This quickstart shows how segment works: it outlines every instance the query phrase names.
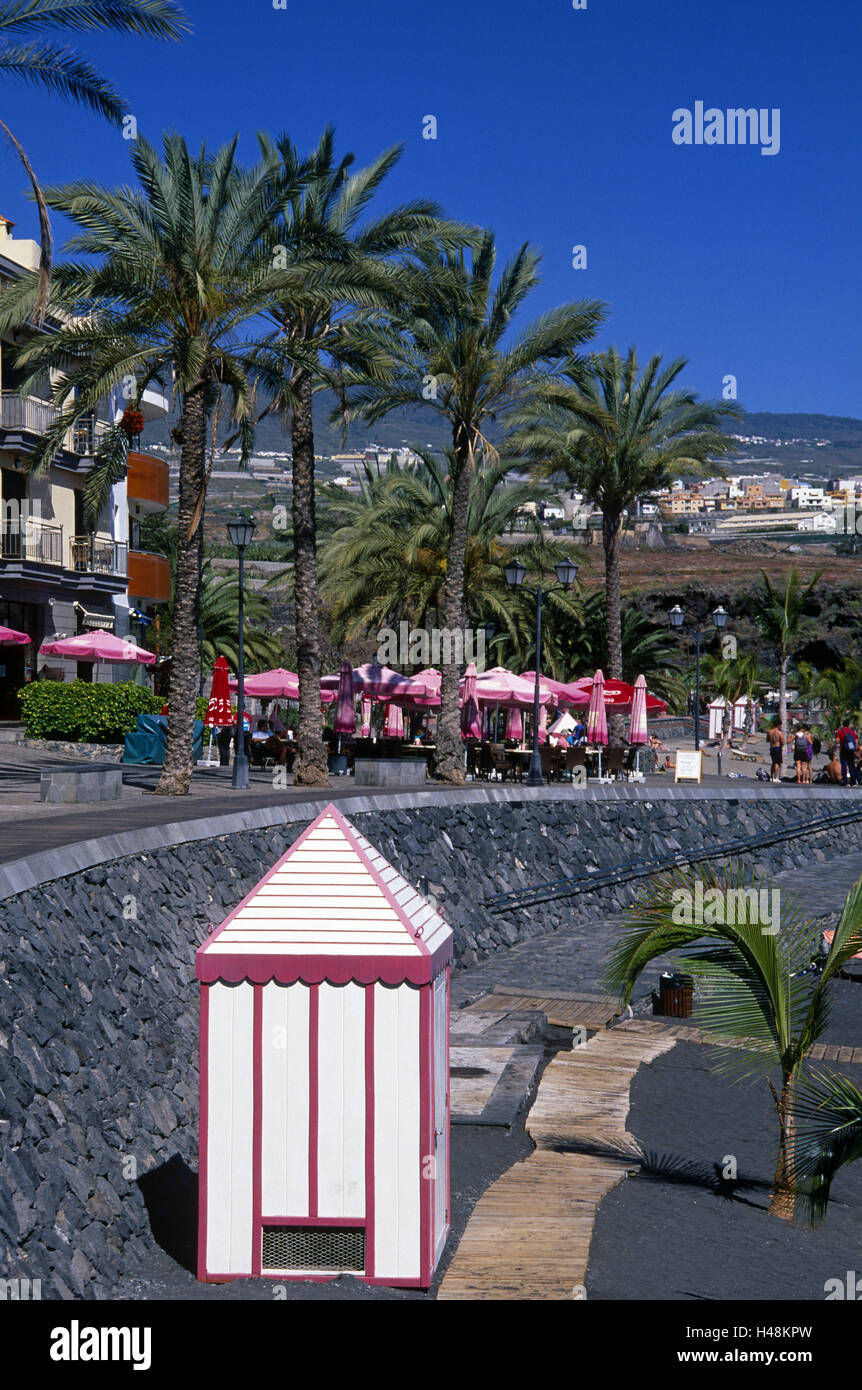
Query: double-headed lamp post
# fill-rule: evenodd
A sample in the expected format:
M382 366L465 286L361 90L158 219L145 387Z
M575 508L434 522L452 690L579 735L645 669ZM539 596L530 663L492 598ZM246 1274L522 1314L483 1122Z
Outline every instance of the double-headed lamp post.
M694 633L696 648L696 679L694 721L694 728L695 750L700 748L700 678L701 644L704 634L699 622ZM686 616L684 610L677 604L670 610L669 618L672 629L681 630ZM719 632L724 629L729 615L720 604L711 615L713 626Z
M522 588L526 592L534 595L536 600L536 645L533 717L533 744L527 780L528 786L543 786L543 780L539 738L540 680L542 645L542 606L544 596L549 593L570 590L578 571L577 565L569 561L561 561L554 569L559 584L544 588L540 585L534 588L524 585L527 569L514 557L503 569L505 579L511 588Z
M249 784L249 770L244 737L244 551L251 543L256 529L251 519L239 518L226 526L230 541L237 548L239 564L238 581L238 657L237 680L237 717L235 733L235 752L232 779L232 789L246 789Z

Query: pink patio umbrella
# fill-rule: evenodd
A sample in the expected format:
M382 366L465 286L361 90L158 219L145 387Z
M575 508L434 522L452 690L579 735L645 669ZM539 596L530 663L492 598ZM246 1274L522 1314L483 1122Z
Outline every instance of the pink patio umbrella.
M602 671L597 669L593 682L587 717L587 736L588 742L599 745L599 776L601 779L601 748L609 743L604 694L604 679Z
M31 643L32 638L28 635L0 624L0 645L23 645Z
M404 724L403 713L400 703L389 703L386 708L383 731L385 737L392 739L402 739L404 735Z
M297 702L299 698L299 679L296 673L280 668L276 668L268 671L246 676L244 680L244 694L263 699L284 699ZM337 699L337 690L321 690L321 703L332 703ZM235 677L231 677L229 681L230 691L236 691L239 683Z
M351 675L354 696L366 695L372 699L388 701L397 696L410 694L411 679L376 662L370 662L353 669ZM344 677L345 666L349 667L349 663L345 661L337 674L324 675L321 679L321 691L340 691L341 682Z
M371 699L367 696L363 696L361 700L361 714L360 737L369 738L371 731L370 719L371 721L372 704Z
M297 674L282 668L278 668L264 672L244 676L244 694L263 699L276 698L297 701L299 697L299 683ZM236 678L231 678L230 687L235 690L237 686Z
M534 683L526 680L500 666L486 671L477 677L476 694L480 704L498 704L504 707L516 705L522 708L532 708L534 700ZM540 705L554 704L553 692L545 685L540 685Z
M640 774L639 757L639 746L647 743L647 694L645 678L639 674L635 683L629 723L628 741L632 745L638 746L637 763L637 770Z
M508 708L505 729L505 736L508 741L514 739L520 742L523 738L523 721L520 708L514 705Z
M630 744L641 745L647 743L647 692L645 678L639 674L635 683L630 715L628 739Z
M396 681L391 682L380 697L388 702L394 702L404 707L419 709L429 709L439 707L440 699L441 674L430 667L412 676L399 676Z
M462 688L461 703L461 730L462 738L478 740L482 739L482 720L476 695L477 670L475 664L471 662L466 669Z
M574 688L564 683L540 674L540 686L544 686L556 697L553 703L557 705L568 702ZM535 680L535 671L523 672L520 678L528 681L532 687Z
M345 659L340 669L336 708L333 727L338 736L355 733L356 721L354 701L353 672L350 662ZM339 752L341 745L339 736Z
M80 634L73 637L44 642L39 650L42 654L68 658L88 662L138 663L149 666L156 662L156 655L139 647L134 643L103 630L96 630L89 633Z

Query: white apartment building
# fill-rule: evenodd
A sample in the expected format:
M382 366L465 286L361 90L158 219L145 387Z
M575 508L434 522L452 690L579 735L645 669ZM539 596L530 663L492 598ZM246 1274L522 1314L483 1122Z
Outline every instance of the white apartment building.
M791 505L803 509L822 509L831 505L830 501L827 497L824 487L807 485L793 485L789 491Z

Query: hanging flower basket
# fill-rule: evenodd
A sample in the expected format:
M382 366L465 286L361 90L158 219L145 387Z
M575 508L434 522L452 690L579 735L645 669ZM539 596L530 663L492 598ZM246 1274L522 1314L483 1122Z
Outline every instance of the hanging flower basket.
M144 425L144 418L141 412L128 406L124 411L118 426L124 431L130 440L138 437L142 432Z

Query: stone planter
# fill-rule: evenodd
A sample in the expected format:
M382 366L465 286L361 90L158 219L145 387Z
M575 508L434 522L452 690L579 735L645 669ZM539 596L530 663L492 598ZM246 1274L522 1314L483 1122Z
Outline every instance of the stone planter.
M354 780L356 786L393 787L398 788L424 786L426 782L426 762L424 758L408 757L406 758L356 758L354 764Z
M40 801L59 804L92 803L122 798L122 768L109 766L95 767L66 767L41 772L40 781Z

